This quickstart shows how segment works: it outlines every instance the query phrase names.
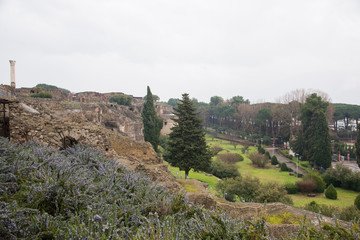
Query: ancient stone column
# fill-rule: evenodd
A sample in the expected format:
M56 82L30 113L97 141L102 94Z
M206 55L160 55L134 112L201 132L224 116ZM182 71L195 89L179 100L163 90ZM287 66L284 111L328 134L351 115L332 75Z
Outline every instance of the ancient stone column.
M15 84L15 65L16 61L14 60L9 60L10 64L10 73L11 87L15 90L16 85Z

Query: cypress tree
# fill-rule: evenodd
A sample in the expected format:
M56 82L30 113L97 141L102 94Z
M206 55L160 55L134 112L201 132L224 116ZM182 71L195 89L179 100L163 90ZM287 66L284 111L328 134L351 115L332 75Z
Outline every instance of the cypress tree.
M312 149L313 154L312 156L312 160L316 166L326 168L330 168L332 159L331 140L327 123L325 113L320 111L314 113L313 118L314 133L311 135L313 144Z
M321 97L314 93L307 98L305 104L300 107L301 114L300 119L302 122L302 130L298 136L295 142L294 146L294 150L302 156L304 160L308 161L314 166L326 168L330 167L331 163L331 156L332 152L331 147L331 142L329 132L329 130L326 119L326 111L328 106L328 102L322 101Z
M185 171L185 178L187 179L190 170L192 169L196 171L205 171L209 169L212 155L205 141L205 134L201 127L201 120L197 117L197 113L193 103L190 99L188 94L183 94L178 106L174 109L176 118L172 119L177 123L172 129L172 133L170 133L166 150L164 154L164 159L173 165Z
M162 126L163 123L161 118L157 116L156 109L155 111L153 96L149 87L148 85L147 90L146 100L143 107L142 114L144 129L143 128L144 139L145 141L150 142L156 152L158 152L158 147L159 143L160 133Z
M360 129L360 123L357 127L357 140L355 144L355 153L357 161L358 166L360 167L360 131L359 127Z

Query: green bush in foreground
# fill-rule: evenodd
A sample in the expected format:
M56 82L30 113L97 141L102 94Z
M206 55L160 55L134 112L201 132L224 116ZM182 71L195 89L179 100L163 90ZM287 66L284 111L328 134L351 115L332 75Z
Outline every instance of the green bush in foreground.
M335 188L331 183L326 190L325 193L326 198L336 200L337 198L337 192Z

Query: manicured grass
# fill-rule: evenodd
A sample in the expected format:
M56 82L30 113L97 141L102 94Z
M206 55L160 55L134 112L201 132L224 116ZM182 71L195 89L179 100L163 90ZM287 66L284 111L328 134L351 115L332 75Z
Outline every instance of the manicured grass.
M261 182L277 182L281 184L284 184L288 182L295 183L298 179L295 177L289 175L289 172L280 172L280 168L275 167L270 164L270 159L268 165L266 169L257 168L253 166L251 161L248 157L248 154L252 152L257 151L257 148L250 146L248 153L242 155L241 148L244 146L238 145L234 150L234 146L229 142L225 140L216 139L215 138L213 142L211 137L207 136L206 140L210 146L216 145L222 147L224 150L219 153L220 154L228 152L241 154L244 158L244 161L236 163L238 170L241 174L243 176L249 175L254 176L259 178Z
M198 180L202 182L208 183L210 187L210 190L215 190L215 187L218 182L220 179L212 175L202 172L196 172L192 170L189 173L189 179L194 179ZM180 171L180 169L176 167L173 167L169 165L168 168L168 169L171 173L174 176L178 179L184 179L185 177L185 173L184 171Z
M319 204L323 204L330 205L338 207L345 207L353 205L355 199L358 194L358 193L354 191L346 190L340 188L336 188L337 192L338 199L336 200L327 199L324 193L320 194L317 195L319 196L313 197L308 197L306 196L308 195L299 193L294 195L288 195L292 198L295 207L303 207L307 204L313 201L317 202Z

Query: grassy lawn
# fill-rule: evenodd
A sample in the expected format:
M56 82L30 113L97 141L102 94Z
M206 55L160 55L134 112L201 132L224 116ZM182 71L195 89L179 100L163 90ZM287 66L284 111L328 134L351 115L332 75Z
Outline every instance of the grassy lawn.
M319 196L313 197L307 197L306 194L300 194L300 193L293 195L288 195L292 198L295 207L303 207L307 204L313 201L317 202L319 204L323 204L330 205L338 207L345 207L353 205L355 199L358 194L358 193L354 191L346 190L340 188L336 188L338 196L338 199L336 200L327 199L324 193L317 195Z
M215 190L215 187L218 182L220 179L212 175L207 174L203 172L196 172L192 170L189 173L189 179L195 179L209 184L211 190ZM185 177L185 173L184 171L180 171L180 169L176 167L173 167L169 165L168 168L172 175L176 177L178 179L184 179Z
M258 151L256 147L249 147L248 153L242 154L241 150L243 146L237 144L236 149L229 141L213 138L206 134L206 141L210 147L216 145L221 147L224 149L219 154L228 152L241 154L244 158L244 161L235 163L242 176L250 175L259 178L261 182L276 182L280 184L293 183L301 179L289 175L289 172L280 172L280 169L271 165L269 160L268 168L263 169L254 167L251 161L248 157L248 154L254 151ZM320 194L315 197L308 197L304 194L288 195L292 198L295 207L303 207L312 201L316 201L319 204L324 204L339 207L344 207L354 205L354 200L358 194L353 191L345 190L340 188L336 188L338 195L338 200L331 200L326 198L324 194ZM215 187L220 179L214 176L201 172L194 172L192 169L189 174L189 178L198 180L209 184L209 189L212 194L216 195ZM172 175L179 179L184 179L185 173L178 168L170 166L168 168ZM192 186L185 186L188 191L195 191ZM294 157L293 161L297 161Z
M244 161L236 163L238 170L242 176L251 175L259 178L261 182L277 182L281 184L284 184L288 182L294 183L298 180L295 176L290 176L288 172L280 172L280 169L275 167L271 165L269 160L268 168L265 169L255 168L252 164L251 160L247 157L248 153L246 154L242 154L241 149L244 146L238 145L235 150L234 146L227 141L218 139L214 139L213 142L211 137L207 136L206 140L210 146L216 145L221 147L225 149L218 154L229 152L241 154L244 158ZM249 153L256 151L256 147L249 147Z

